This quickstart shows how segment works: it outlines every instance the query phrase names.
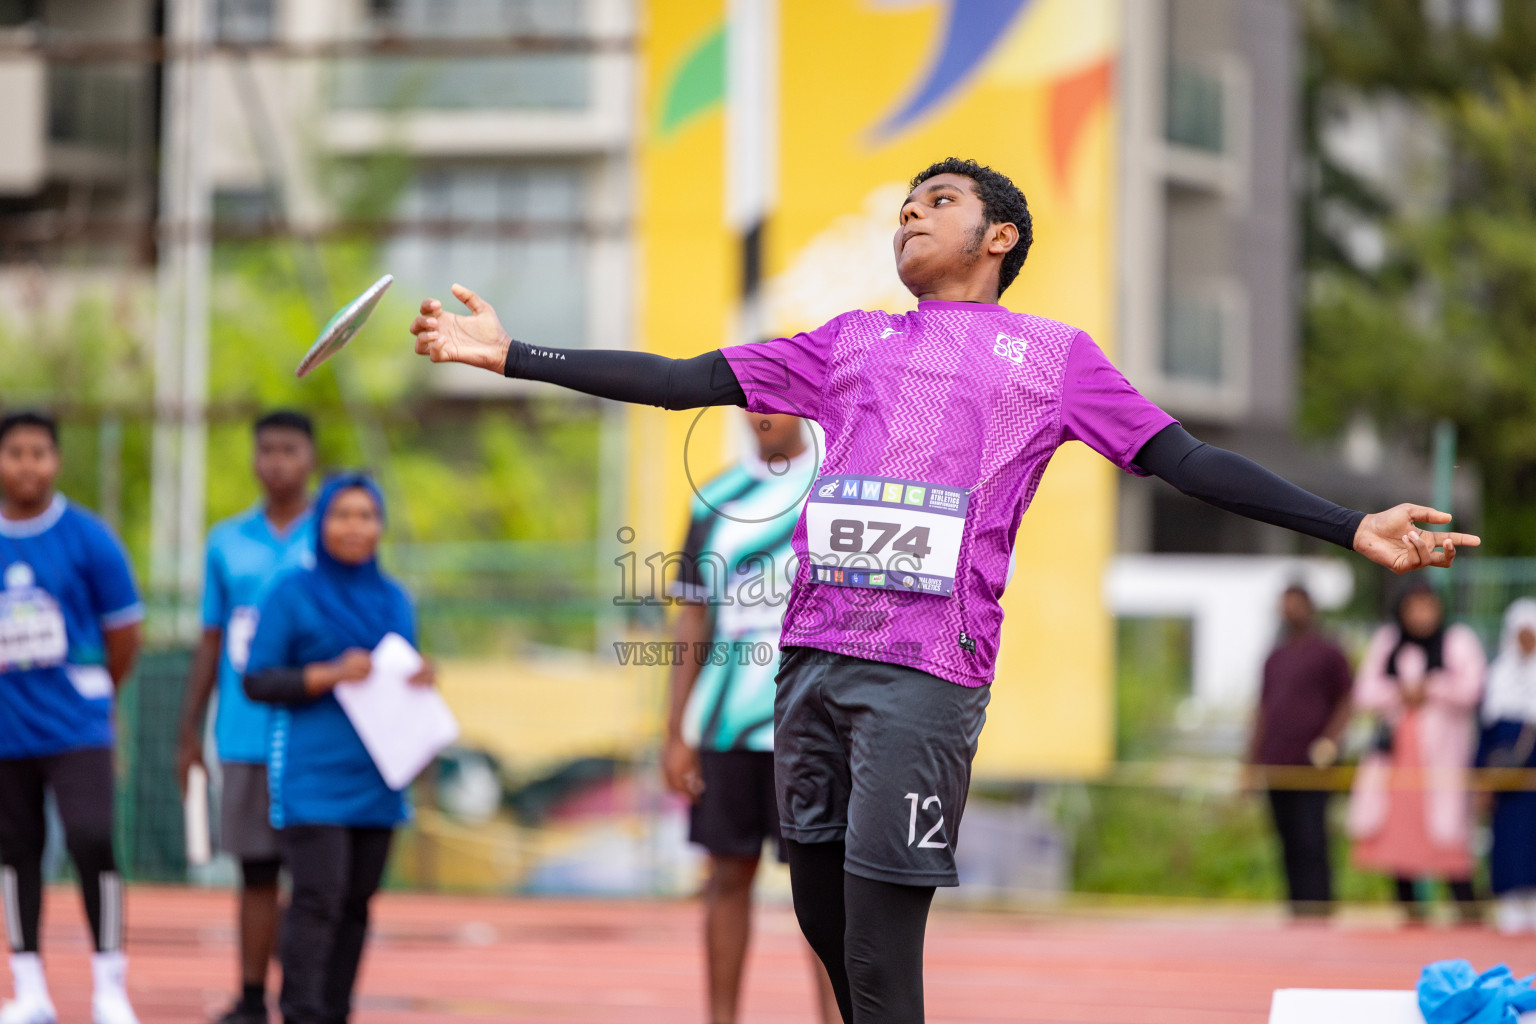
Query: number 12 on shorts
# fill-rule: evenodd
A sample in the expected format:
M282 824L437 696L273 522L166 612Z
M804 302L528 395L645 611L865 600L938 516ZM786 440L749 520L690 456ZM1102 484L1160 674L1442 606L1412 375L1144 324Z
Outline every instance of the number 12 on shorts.
M947 843L942 841L934 841L933 837L943 828L942 806L939 797L935 794L922 799L918 793L907 793L904 798L910 802L909 833L908 846L916 844L918 848L941 849L947 848ZM939 808L938 821L922 837L920 842L917 838L918 816L919 808L925 811L934 806Z

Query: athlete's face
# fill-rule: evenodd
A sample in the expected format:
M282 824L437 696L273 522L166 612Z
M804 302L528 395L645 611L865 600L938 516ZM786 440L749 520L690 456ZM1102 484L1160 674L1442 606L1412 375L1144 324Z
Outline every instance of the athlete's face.
M987 255L1001 257L1018 242L1018 229L1012 224L993 224L986 220L986 207L975 192L975 182L958 173L940 173L914 188L902 206L902 220L891 243L895 250L895 271L912 295L926 295L941 283L967 277Z
M312 441L303 431L289 427L272 426L263 428L256 434L253 466L255 474L267 498L290 498L306 490L315 465L315 453Z
M1529 626L1522 626L1517 633L1517 640L1519 648L1523 657L1529 658L1532 654L1536 654L1536 631Z
M322 541L327 552L339 562L352 565L362 564L372 559L377 549L382 532L382 522L377 505L369 492L361 488L347 488L338 493L328 507L322 525Z
M0 491L10 503L23 506L35 506L43 504L51 497L60 467L60 454L49 432L40 426L14 426L0 441Z

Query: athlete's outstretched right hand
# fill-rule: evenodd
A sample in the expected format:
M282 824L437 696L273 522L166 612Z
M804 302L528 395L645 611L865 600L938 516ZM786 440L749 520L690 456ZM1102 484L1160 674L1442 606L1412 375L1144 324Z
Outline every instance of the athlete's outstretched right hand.
M512 339L502 327L493 308L475 293L461 285L453 284L451 293L470 310L470 316L443 312L441 303L435 299L424 300L410 330L415 337L416 354L428 356L433 363L458 362L502 373Z

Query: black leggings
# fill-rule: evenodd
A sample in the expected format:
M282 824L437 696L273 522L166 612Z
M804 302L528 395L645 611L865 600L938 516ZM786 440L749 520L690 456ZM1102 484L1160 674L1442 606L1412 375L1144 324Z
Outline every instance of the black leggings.
M243 860L240 863L242 888L246 890L273 889L279 884L282 862L280 858Z
M1281 845L1282 859L1292 911L1297 916L1318 916L1328 914L1333 896L1327 813L1331 792L1272 789L1268 793L1273 822Z
M64 827L66 844L80 880L81 892L97 952L117 951L123 945L123 891L115 860L112 837L114 776L111 750L103 748L72 751L44 757L0 760L0 857L8 940L12 952L38 952L42 896L42 862L46 839L45 792L51 789Z
M805 937L828 971L845 1024L922 1024L924 1017L923 988L923 942L934 887L900 885L869 879L844 871L845 846L842 841L810 844L787 841L795 913Z
M393 829L308 825L286 827L279 833L292 883L292 893L281 936L282 989L279 1002L285 1024L329 1024L346 1020L367 934L370 901L381 883L393 834Z

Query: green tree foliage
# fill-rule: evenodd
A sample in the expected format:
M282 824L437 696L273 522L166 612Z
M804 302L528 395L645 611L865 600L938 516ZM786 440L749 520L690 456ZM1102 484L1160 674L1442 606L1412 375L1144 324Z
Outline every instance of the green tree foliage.
M216 253L211 296L207 516L210 523L247 507L258 495L250 470L252 418L261 410L283 405L308 411L317 420L323 469L364 466L380 474L391 500L394 541L590 541L595 529L598 426L590 405L556 398L494 402L449 399L433 392L431 367L414 354L406 328L417 296L391 293L345 353L301 381L292 371L331 309L378 276L368 245L330 244L309 260L290 242L221 245ZM0 357L8 368L0 393L3 407L38 406L62 416L65 468L60 489L117 520L140 571L147 569L153 403L150 341L153 318L150 288L125 277L111 285L84 286L61 312L40 296L0 321Z
M84 285L77 295L65 299L50 291L45 273L38 269L24 287L22 301L8 308L0 322L0 359L7 368L0 384L0 409L42 408L59 415L64 458L59 487L69 496L103 512L135 539L134 554L143 555L147 551L150 447L149 419L153 390L149 350L142 337L152 319L144 294L125 283Z
M319 424L322 464L329 468L364 465L378 472L390 496L397 538L418 541L509 540L587 540L595 528L597 424L589 409L554 398L503 403L457 402L433 396L431 366L415 354L406 328L419 297L390 290L362 333L343 353L300 381L292 371L332 307L366 287L379 273L368 246L332 245L310 260L292 245L262 244L226 251L217 277L211 391L222 404L251 411L284 404L312 411ZM210 478L210 513L217 518L248 505L253 492L249 476L249 415L210 431L210 468L233 464L241 471Z
M1308 6L1305 132L1312 168L1305 205L1305 255L1308 280L1303 421L1315 432L1337 432L1353 410L1364 410L1395 435L1423 440L1435 419L1447 418L1458 426L1463 460L1478 466L1484 482L1483 530L1491 548L1502 554L1536 554L1536 232L1536 47L1536 5L1505 2L1501 30L1480 35L1461 23L1435 24L1422 0L1323 0ZM1427 202L1386 194L1347 169L1321 144L1329 120L1345 97L1396 104L1418 116L1441 150ZM1356 259L1345 235L1365 224L1386 239L1384 260Z

